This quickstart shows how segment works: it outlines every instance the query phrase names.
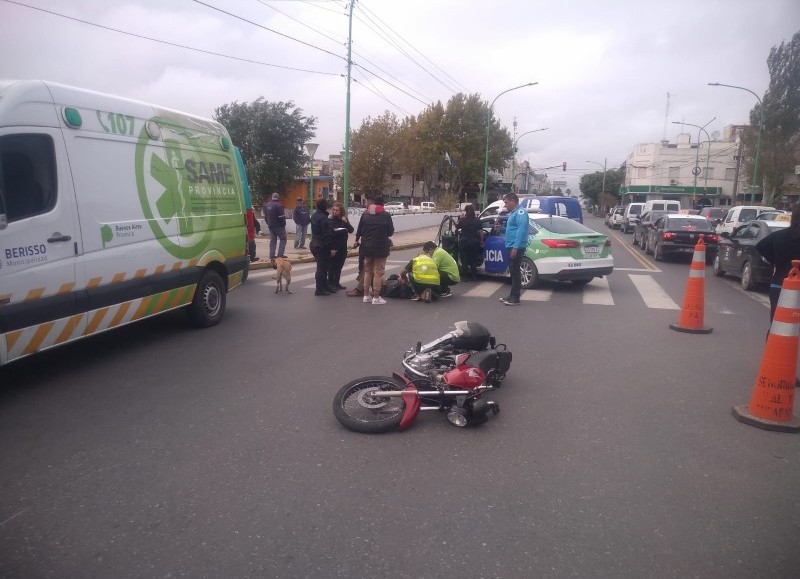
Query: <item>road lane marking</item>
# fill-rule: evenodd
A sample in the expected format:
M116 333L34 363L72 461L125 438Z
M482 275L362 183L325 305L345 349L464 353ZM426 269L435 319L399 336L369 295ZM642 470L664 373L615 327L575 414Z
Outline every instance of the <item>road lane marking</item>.
M612 296L607 278L596 278L591 281L593 282L583 287L583 303L591 305L614 305L614 301Z
M490 297L501 287L505 285L505 283L492 280L493 281L483 281L474 286L471 286L469 290L462 294L466 297Z
M626 240L620 237L612 231L609 236L617 240L619 245L622 247L640 263L646 267L647 271L660 272L661 270L640 253L632 244L626 243Z
M523 292L520 297L521 301L533 301L542 302L549 301L553 294L553 289L533 289L531 290L527 290Z
M679 310L680 308L651 276L647 275L636 275L628 274L629 277L647 306L654 309L662 309Z

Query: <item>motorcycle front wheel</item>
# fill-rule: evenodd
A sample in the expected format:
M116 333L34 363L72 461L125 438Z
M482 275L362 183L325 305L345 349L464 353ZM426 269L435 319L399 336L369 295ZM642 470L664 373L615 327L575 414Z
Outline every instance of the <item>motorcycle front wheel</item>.
M383 391L390 390L399 391L404 389L393 378L381 376L370 376L356 379L343 386L337 393L333 402L333 409L335 417L345 428L357 432L370 434L387 432L397 428L401 421L406 405L401 397L382 397L373 395L377 391Z

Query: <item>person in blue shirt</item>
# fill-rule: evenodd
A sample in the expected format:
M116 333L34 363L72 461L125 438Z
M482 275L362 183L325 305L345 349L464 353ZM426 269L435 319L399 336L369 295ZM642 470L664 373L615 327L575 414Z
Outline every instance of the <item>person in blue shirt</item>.
M528 217L527 210L519 206L518 196L513 192L505 195L503 200L509 217L506 226L505 243L509 256L509 268L511 279L511 286L510 295L506 298L499 298L506 306L516 306L520 304L521 282L521 273L520 269L523 256L528 244Z

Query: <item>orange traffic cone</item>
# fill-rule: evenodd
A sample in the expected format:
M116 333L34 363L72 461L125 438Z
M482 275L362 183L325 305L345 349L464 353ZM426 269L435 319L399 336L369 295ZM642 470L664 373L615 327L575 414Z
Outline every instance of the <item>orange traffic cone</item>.
M735 406L732 410L735 417L742 422L768 430L788 432L800 432L800 419L793 415L793 404L800 337L800 260L792 260L792 270L783 282L779 299L749 406Z
M681 316L679 323L668 325L672 329L681 332L703 334L712 333L712 328L703 328L704 310L704 284L706 261L706 248L703 234L701 234L694 250Z

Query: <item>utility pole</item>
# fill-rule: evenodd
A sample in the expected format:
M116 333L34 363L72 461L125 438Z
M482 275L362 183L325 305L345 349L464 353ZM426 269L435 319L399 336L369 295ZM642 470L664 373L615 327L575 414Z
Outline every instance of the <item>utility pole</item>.
M353 10L356 0L351 0L349 8L349 23L348 42L347 65L347 81L346 104L345 153L343 175L343 192L345 212L347 212L350 196L349 187L350 149L350 111L351 89L352 51L352 22Z
M734 179L732 195L733 197L734 205L738 205L738 185L740 168L742 156L743 142L740 137L739 141L737 153L735 157L736 162Z

